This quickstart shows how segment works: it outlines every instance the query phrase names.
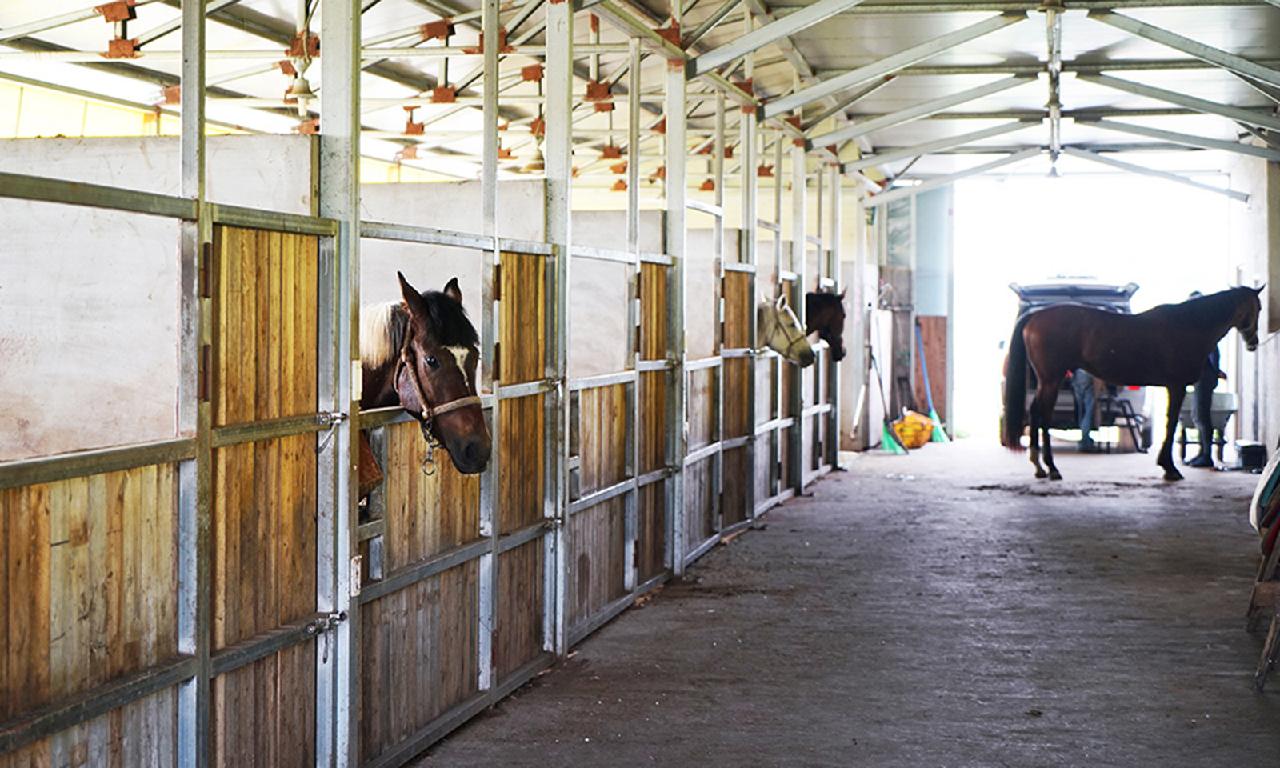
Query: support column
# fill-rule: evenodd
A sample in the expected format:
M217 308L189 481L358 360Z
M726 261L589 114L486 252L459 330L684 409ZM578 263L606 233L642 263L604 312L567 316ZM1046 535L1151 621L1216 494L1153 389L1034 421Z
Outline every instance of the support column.
M555 393L546 395L547 496L545 516L554 521L551 568L546 581L555 602L551 605L553 649L560 655L567 653L566 600L567 556L569 393L567 374L568 303L571 234L570 215L572 168L573 52L573 4L562 0L546 4L546 140L545 144L546 190L545 218L547 238L552 247L551 261L547 270L547 377L557 382Z
M686 163L687 159L686 82L683 62L671 60L667 62L664 110L666 123L665 166L665 230L666 252L675 262L668 271L667 318L669 353L674 365L671 375L667 419L667 458L673 474L668 483L668 532L673 554L671 568L675 577L683 576L686 549L684 495L684 460L687 450L685 340L684 311L686 236Z
M755 110L743 109L740 119L739 133L741 214L740 229L740 260L751 267L749 301L753 304L750 315L748 341L752 351L759 348L757 313L754 306L758 299L757 248L758 238L756 124ZM756 408L756 382L758 361L754 354L749 359L749 376L747 384L749 441L747 447L747 465L752 480L745 492L748 517L754 517L759 503L757 496L756 459L758 447L755 431L759 418Z
M842 216L842 191L843 177L838 163L831 165L828 170L830 178L830 231L826 239L828 247L826 272L834 280L834 290L838 293L842 291L840 276L841 272ZM831 409L827 416L826 462L833 470L839 466L841 399L841 363L834 361L834 356L828 366L827 393ZM847 351L850 343L846 341L845 346Z
M793 309L803 328L806 324L804 295L806 288L807 213L806 202L806 159L804 146L793 146L791 152L792 198L792 270L795 275L795 299ZM789 365L787 373L791 376L790 411L795 420L789 454L791 475L789 481L797 496L803 492L805 471L803 444L805 428L804 415L803 369L796 365Z
M320 215L339 220L339 234L326 262L333 272L321 275L334 289L328 298L333 326L331 381L321 383L321 405L350 417L334 426L335 433L320 461L321 500L328 494L334 500L330 514L322 514L318 531L318 610L346 614L347 619L317 642L328 644L326 653L317 654L317 764L355 765L359 753L355 706L359 699L359 630L358 601L351 596L359 590L359 571L353 567L358 526L356 469L359 420L359 357L358 338L360 213L359 209L360 73L361 0L322 0L321 11L323 41L320 152Z

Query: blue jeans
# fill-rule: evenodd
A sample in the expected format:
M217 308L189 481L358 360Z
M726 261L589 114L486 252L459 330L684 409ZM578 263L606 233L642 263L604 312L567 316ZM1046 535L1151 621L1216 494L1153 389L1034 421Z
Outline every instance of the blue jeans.
M1076 369L1073 373L1071 384L1075 398L1076 414L1076 420L1082 434L1081 444L1088 445L1093 443L1090 433L1093 428L1095 404L1094 379L1088 372L1082 369Z

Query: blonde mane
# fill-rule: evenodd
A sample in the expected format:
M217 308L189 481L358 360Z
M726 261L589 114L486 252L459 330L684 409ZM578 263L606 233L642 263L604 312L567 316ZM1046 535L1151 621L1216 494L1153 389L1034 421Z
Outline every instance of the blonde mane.
M361 307L360 320L359 343L362 367L371 370L379 368L393 360L398 353L403 342L407 323L407 314L400 302L388 302L380 304Z

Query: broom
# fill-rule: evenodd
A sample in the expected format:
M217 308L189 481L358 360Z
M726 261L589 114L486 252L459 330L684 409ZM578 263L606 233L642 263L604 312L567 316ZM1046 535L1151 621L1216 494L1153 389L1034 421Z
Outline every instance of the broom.
M918 320L915 325L915 333L927 403L929 410L928 415L934 426L930 442L946 443L950 442L942 423L934 407L921 326Z
M891 428L890 415L884 391L883 382L877 359L874 353L869 353L881 397L884 416L882 426L882 438L881 449L889 454L904 455L909 452L898 441Z

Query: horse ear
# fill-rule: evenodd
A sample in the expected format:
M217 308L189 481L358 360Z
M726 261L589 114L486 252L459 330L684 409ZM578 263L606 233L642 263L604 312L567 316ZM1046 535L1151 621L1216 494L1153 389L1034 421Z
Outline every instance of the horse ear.
M842 301L845 300L847 292L847 286L844 290L843 288L839 294L839 297Z
M457 277L454 277L444 286L443 293L456 302L462 304L462 295Z
M1264 282L1263 284L1253 289L1256 295L1260 295L1261 292L1265 289L1266 285Z
M406 279L401 272L397 271L397 275L401 288L403 301L408 308L411 315L416 315L424 317L428 315L428 311L425 303L420 294Z

